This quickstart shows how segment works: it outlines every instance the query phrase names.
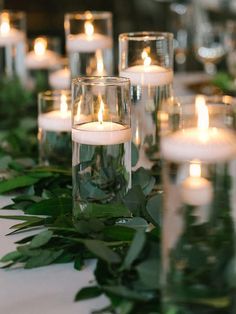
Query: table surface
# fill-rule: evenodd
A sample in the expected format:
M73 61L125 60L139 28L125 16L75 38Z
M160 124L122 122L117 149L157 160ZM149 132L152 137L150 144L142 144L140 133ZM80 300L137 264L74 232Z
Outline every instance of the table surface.
M90 261L82 271L77 271L73 269L73 263L66 264L54 265L29 270L25 270L20 268L7 270L0 269L0 314L80 314L88 314L97 309L103 308L108 304L108 300L103 296L89 301L75 302L73 300L76 293L79 289L90 284L92 285L94 280L93 271L95 265L95 261ZM9 231L9 228L15 223L13 220L8 220L0 219L0 257L16 248L14 242L26 236L25 232L17 235L5 236ZM183 73L175 76L174 86L176 95L181 96L193 94L185 86L186 81L190 82L198 81L203 77L202 73L187 74ZM9 203L9 197L0 196L0 208ZM13 211L2 210L0 214L22 214L22 211Z
M95 265L95 261L90 261L82 271L77 271L73 269L73 263L66 264L54 265L29 270L25 270L20 268L7 270L0 269L0 314L88 314L97 309L103 308L108 304L108 300L103 296L89 301L77 302L73 301L75 295L78 290L83 287L93 283L94 279L93 272ZM16 221L0 219L0 257L16 248L14 242L26 236L26 232L19 235L4 236L10 231L9 229ZM0 196L0 208L9 203L9 197L4 197ZM2 210L0 214L22 214L22 211L13 211Z

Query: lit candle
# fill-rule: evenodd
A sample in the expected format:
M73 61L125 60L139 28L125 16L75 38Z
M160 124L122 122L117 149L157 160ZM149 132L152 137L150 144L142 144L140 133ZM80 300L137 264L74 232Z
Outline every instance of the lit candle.
M127 142L131 140L131 131L130 127L125 126L118 123L108 121L104 121L103 117L105 109L105 104L100 96L100 106L97 117L98 121L89 122L82 124L76 125L76 128L72 128L72 140L81 144L94 145L112 145L119 144ZM78 110L77 113L78 115Z
M54 89L69 89L70 87L71 77L70 72L68 68L64 68L53 72L49 74L49 82L50 86Z
M168 160L179 162L197 159L207 163L225 161L234 158L236 154L236 136L231 130L227 129L213 127L209 127L209 120L208 109L205 103L205 100L203 96L198 96L196 99L196 108L198 116L198 124L196 128L188 128L179 130L162 138L161 145L161 151L164 158Z
M10 24L10 22L9 13L5 12L1 14L0 29L0 46L8 46L16 44L19 42L24 41L25 37L24 32L21 31L11 27Z
M55 110L45 113L40 114L38 118L38 124L39 128L40 128L47 131L62 132L70 132L71 130L71 112L72 111L68 110L67 98L65 94L61 94L60 106L60 110Z
M126 69L121 71L120 74L121 77L126 77L130 79L132 85L140 85L159 86L171 84L173 80L173 71L157 65L152 65L152 59L148 56L147 49L144 49L141 55L142 60L143 64L129 67Z
M190 163L189 172L189 177L188 177L182 182L181 187L181 195L182 201L186 204L192 205L195 206L201 206L209 204L211 202L213 194L213 190L212 185L209 181L201 176L201 165L199 161L193 161Z
M92 19L92 15L90 12L87 16L87 19L84 24L84 33L79 34L75 35L69 35L67 39L67 50L70 52L93 52L97 50L102 49L112 48L112 39L108 36L107 36L97 33L94 32L94 27L91 21Z
M60 64L60 56L55 52L48 49L47 48L48 43L46 39L42 37L39 37L35 39L34 44L34 49L27 54L26 59L26 65L28 69L52 69L56 67Z

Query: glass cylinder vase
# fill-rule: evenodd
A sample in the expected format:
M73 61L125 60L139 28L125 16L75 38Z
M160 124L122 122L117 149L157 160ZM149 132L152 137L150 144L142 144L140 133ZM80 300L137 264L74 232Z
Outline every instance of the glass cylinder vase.
M195 100L187 98L183 101L170 103L163 108L168 118L168 125L164 126L161 141L161 151L164 162L163 167L164 206L162 241L163 305L163 314L186 314L211 314L232 314L236 312L235 259L236 185L236 149L235 112L236 100L228 96L208 98L200 95Z
M21 12L3 11L0 14L0 71L1 77L5 77L10 78L16 77L20 79L22 83L25 83L26 78L25 61L25 52L26 44L25 46L26 38L26 20L25 13Z
M44 90L48 89L49 85L49 77L51 72L60 68L62 64L62 60L60 52L61 52L61 43L59 38L55 37L40 36L34 39L29 40L28 46L28 50L26 57L26 66L29 76L31 80L31 85L38 90Z
M48 91L39 93L38 100L38 130L39 152L39 159L40 163L46 165L71 166L71 113L70 106L71 98L69 90L58 90L56 91Z
M139 150L139 160L136 167L142 166L150 169L154 162L159 160L159 126L157 122L158 111L162 103L172 95L172 90L173 72L172 68L173 62L173 35L169 33L145 32L139 32L137 33L127 33L119 35L119 66L120 76L129 78L131 81L132 119L132 140Z
M130 89L129 80L125 78L109 77L81 77L72 81L73 104L72 117L72 164L73 186L73 212L75 220L82 218L89 218L93 209L93 203L103 204L120 202L122 198L126 193L131 183L131 154L130 150L131 146L130 101Z
M93 12L87 11L81 13L77 12L73 13L69 13L65 15L65 22L66 44L72 78L83 75L91 75L98 76L113 75L113 53L112 49L113 45L112 38L112 14L109 12Z

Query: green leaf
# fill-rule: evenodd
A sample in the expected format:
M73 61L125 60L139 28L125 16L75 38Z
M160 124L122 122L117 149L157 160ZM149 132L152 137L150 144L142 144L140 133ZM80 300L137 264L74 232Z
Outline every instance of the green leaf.
M120 256L108 247L101 241L97 240L85 240L84 243L88 250L94 254L96 256L100 258L108 263L119 263L120 261Z
M12 157L11 157L7 155L0 158L0 168L1 170L5 170L9 167L8 166L12 160Z
M156 226L161 226L161 217L162 201L163 195L159 193L159 194L154 195L153 197L148 200L146 207L147 212L150 219L152 223Z
M92 203L88 203L86 209L86 215L91 218L111 218L126 217L130 217L131 214L129 210L124 205L120 204L104 204Z
M132 175L132 184L133 186L138 185L140 185L142 190L145 195L148 195L152 190L155 184L155 179L152 175L150 170L145 169L142 167L133 172Z
M41 250L39 255L33 256L30 258L28 260L25 265L25 268L28 269L44 266L48 265L52 263L63 254L64 251L61 249L59 250Z
M77 256L75 259L74 263L74 267L75 269L80 271L82 268L84 264L83 260L81 256Z
M139 217L135 217L133 218L127 219L123 222L119 222L116 224L127 226L136 230L142 229L140 230L146 230L148 228L148 224L146 220L143 218Z
M145 207L146 199L145 201L145 196L140 186L139 185L135 185L130 189L124 198L124 203L132 213L135 216L140 216Z
M129 268L132 264L138 257L140 253L143 249L145 242L146 238L145 233L143 230L140 230L136 232L136 233L129 249L126 256L122 267L126 269Z
M146 302L154 298L156 294L155 293L154 291L141 291L131 290L124 286L115 285L117 286L108 285L110 286L106 285L102 287L106 292L114 294L122 297L126 299L128 299L140 301L144 301Z
M24 175L22 176L20 176L6 180L0 182L0 194L4 193L20 188L32 185L36 183L41 179L39 178L32 177Z
M83 288L77 293L75 297L75 301L81 301L90 299L98 297L102 294L102 290L99 288L95 286L93 287L87 287Z
M19 215L0 215L0 218L5 219L15 220L28 221L34 221L42 219L42 218L35 216Z
M8 235L14 234L26 229L27 229L38 226L43 226L44 219L40 219L40 218L37 220L31 221L27 221L22 223L11 226L10 230L11 229L13 229L15 230L7 234Z
M26 213L32 215L40 215L57 216L68 213L71 213L72 209L72 199L70 198L61 198L57 197L57 198L48 199L31 205L25 210Z
M49 242L53 235L53 232L49 230L46 230L37 235L33 238L30 244L30 248L38 248L44 245Z
M107 227L103 230L103 234L104 234L106 238L113 240L122 241L130 241L133 239L135 232L135 230L131 228L125 226L119 225L115 226L111 226Z
M136 268L138 272L140 279L145 286L150 289L159 289L160 287L160 270L161 268L160 261L156 259L149 259L151 260L146 260L137 266Z
M22 254L21 253L17 251L12 251L14 252L11 252L3 256L0 261L1 262L5 263L8 262L17 260L22 257Z

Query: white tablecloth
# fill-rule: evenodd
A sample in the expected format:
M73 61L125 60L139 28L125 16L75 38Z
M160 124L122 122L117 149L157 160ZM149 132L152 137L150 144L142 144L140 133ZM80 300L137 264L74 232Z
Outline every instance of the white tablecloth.
M80 288L89 285L94 278L93 275L94 262L89 262L87 266L81 271L74 270L72 263L67 264L53 265L30 270L18 269L6 270L0 269L0 314L89 314L92 310L101 308L107 305L108 301L105 297L96 298L91 301L75 302L73 300L76 293ZM9 231L9 227L13 225L16 221L0 219L0 256L2 256L15 248L14 242L26 236L26 233L19 235L5 236ZM0 197L0 208L9 202L9 198L5 197ZM0 214L21 214L21 211L15 212L3 210Z

